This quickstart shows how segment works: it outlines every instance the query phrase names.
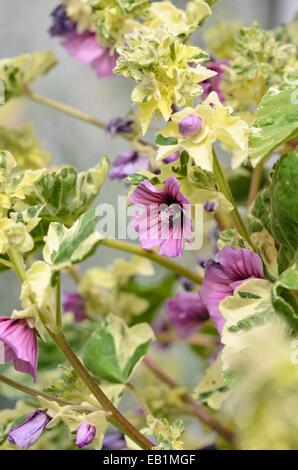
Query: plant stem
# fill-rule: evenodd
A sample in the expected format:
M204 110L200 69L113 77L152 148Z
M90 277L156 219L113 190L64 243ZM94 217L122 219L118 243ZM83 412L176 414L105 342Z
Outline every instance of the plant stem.
M153 251L143 249L137 245L120 240L108 239L104 239L102 242L105 246L122 251L144 257L178 274L191 280L197 284L201 284L203 280L201 276L188 268L174 261L169 258L165 257L159 255Z
M57 278L56 295L56 323L59 330L61 330L62 326L62 320L61 301L61 275L59 271Z
M247 201L247 207L251 207L250 206L254 201L259 189L262 177L263 169L263 162L260 162L254 169L252 175L251 181L248 198Z
M40 396L48 400L54 401L63 406L66 405L71 405L72 403L56 397L52 396L52 395L42 391L36 390L30 387L17 382L11 379L0 374L0 382L1 382L20 391L30 395L37 398L39 396Z
M92 125L98 128L105 130L107 127L107 122L99 118L94 117L71 106L66 104L39 94L32 91L29 87L25 86L23 89L27 97L32 101L46 106L68 115L74 118ZM139 143L146 146L150 146L155 149L156 148L155 144L150 143L142 139L138 139ZM127 133L121 133L120 136L127 140L132 141L131 136Z
M203 422L219 434L230 444L234 447L235 445L235 441L233 433L227 429L215 418L208 413L205 408L200 405L192 398L190 394L184 393L182 396L184 403L191 409L192 413L196 416ZM146 356L143 361L146 365L154 374L157 377L171 388L176 388L177 386L174 380L170 377L158 366L153 359Z
M213 151L213 168L216 179L220 190L231 204L232 204L233 208L232 213L235 225L239 233L248 243L254 251L256 251L252 241L249 233L241 217L233 197L232 193L223 173L220 163L214 150Z
M11 262L8 261L2 258L0 258L0 264L4 265L6 267L11 269L12 267L12 266Z
M158 342L170 344L173 343L179 343L191 345L195 346L214 347L216 344L216 336L211 335L207 334L198 333L193 335L188 338L181 338L174 334L166 332L160 332L156 334L156 338Z
M73 351L62 332L58 333L59 334L50 333L52 337L74 369L80 376L89 389L93 394L104 410L111 413L111 415L107 417L108 421L119 429L125 434L129 436L132 440L144 450L148 450L152 447L152 443L144 436L140 433L138 429L133 426L120 412L112 403L100 388Z
M107 420L127 435L140 447L144 450L150 449L153 445L146 437L141 434L139 430L132 425L112 403L97 384L93 378L85 368L68 343L62 331L54 332L48 329L45 325L49 334L67 359L97 400L104 410L111 413L111 415L107 416ZM15 271L22 282L24 282L26 275L22 260L21 259L14 249L10 249L8 253Z

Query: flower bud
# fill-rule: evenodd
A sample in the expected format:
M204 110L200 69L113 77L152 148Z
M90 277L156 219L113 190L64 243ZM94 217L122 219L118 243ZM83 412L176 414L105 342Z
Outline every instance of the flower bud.
M92 425L85 422L81 423L77 431L76 441L76 445L81 448L88 446L92 442L95 437L96 433L96 427L93 425Z
M178 125L180 134L184 137L191 137L201 130L203 126L203 121L201 117L192 113L181 120Z

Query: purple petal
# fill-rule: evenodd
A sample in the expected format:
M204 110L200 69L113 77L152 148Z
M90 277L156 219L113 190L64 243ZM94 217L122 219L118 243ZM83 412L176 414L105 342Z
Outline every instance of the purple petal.
M42 433L49 422L51 418L44 411L36 410L22 423L11 429L8 435L8 439L11 444L14 444L23 449L27 449L36 443Z
M15 368L19 372L29 373L36 382L37 379L37 369L38 351L36 334L35 330L30 328L26 320L22 319L14 319L7 317L0 317L0 340L4 343L5 351L5 362L12 360Z
M229 247L225 247L219 254L219 261L224 271L231 281L235 281L243 279L248 279L251 277L260 278L264 278L263 265L260 256L253 252L245 248L241 249L233 248Z
M184 337L188 336L198 330L209 317L208 311L197 293L178 293L174 298L170 299L166 302L166 308L169 318L176 329L179 336Z
M85 447L92 443L95 437L96 433L96 427L93 425L92 425L85 422L81 423L77 431L76 441L76 445L81 448Z

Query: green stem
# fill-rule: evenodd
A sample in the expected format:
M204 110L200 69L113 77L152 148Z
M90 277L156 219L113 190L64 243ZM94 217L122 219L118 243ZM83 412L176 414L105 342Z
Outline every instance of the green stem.
M201 276L188 268L174 261L169 258L165 257L159 255L153 251L143 249L137 245L120 240L108 239L103 239L102 244L110 248L120 250L129 253L144 257L180 275L189 279L197 284L201 284L203 280Z
M32 91L29 87L25 86L24 91L27 97L32 101L46 106L56 110L70 116L74 118L92 125L98 128L105 130L107 127L107 122L99 118L94 117L87 114L71 106L53 99L44 96L39 94ZM148 142L143 139L137 140L143 145L150 146L153 148L157 147L153 144ZM131 141L131 135L127 133L122 133L121 136L125 139Z
M61 330L62 326L62 319L61 300L61 276L59 271L57 279L56 294L56 323L59 330Z
M254 251L256 251L252 241L249 233L241 217L235 202L231 191L227 181L226 180L219 161L214 150L213 152L213 168L216 179L220 190L232 205L233 207L232 214L234 221L236 227L240 235L244 238Z
M72 403L59 398L53 396L45 392L37 390L23 384L17 382L1 374L0 375L0 382L1 382L20 391L30 395L37 398L40 396L48 400L57 402L59 404L63 406L67 405L71 405Z

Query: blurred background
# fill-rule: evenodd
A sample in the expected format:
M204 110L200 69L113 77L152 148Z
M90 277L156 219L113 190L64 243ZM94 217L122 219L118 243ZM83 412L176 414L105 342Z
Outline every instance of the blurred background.
M59 0L1 0L0 30L1 58L13 56L37 50L53 49L60 63L48 75L38 80L34 85L34 90L47 96L71 105L92 115L108 120L115 116L124 114L131 108L130 95L132 84L129 80L118 77L112 79L98 78L91 68L71 58L59 43L59 39L51 38L48 33L51 22L50 13L59 4ZM49 108L30 102L25 98L11 101L6 107L0 107L0 125L15 126L30 122L35 125L37 135L47 150L51 152L54 164L71 164L81 170L94 166L106 153L112 160L120 152L129 149L129 143L120 138L111 139L101 130L71 118ZM218 21L240 19L244 25L249 25L256 20L265 28L270 28L284 22L290 21L298 10L298 0L248 0L244 2L237 0L218 0L213 16L204 25L203 30ZM18 304L19 288L12 273L5 273L1 275L0 293L2 306L1 313L6 314ZM104 185L99 198L99 202L108 202L116 205L117 195L126 193L126 187L117 181L109 181ZM92 263L107 264L120 254L102 249ZM185 1L173 1L178 6L183 6ZM191 263L193 257L189 256L185 263ZM200 43L200 37L195 39Z

